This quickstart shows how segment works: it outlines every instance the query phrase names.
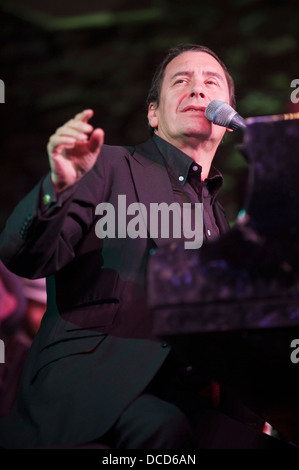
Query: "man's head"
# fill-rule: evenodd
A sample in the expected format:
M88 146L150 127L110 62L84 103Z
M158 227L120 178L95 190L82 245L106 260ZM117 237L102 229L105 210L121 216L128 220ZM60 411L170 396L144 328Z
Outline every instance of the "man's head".
M224 64L213 51L204 46L189 44L171 49L156 71L147 97L148 117L150 127L159 135L169 141L174 140L182 133L196 136L202 130L203 136L212 130L211 124L204 116L204 110L210 101L217 99L228 102L232 107L236 107L234 92L234 84L233 80ZM224 129L217 129L216 134L224 134Z

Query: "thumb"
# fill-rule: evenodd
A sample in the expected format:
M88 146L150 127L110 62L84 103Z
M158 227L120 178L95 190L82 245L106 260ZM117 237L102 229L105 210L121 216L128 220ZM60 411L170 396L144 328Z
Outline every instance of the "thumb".
M104 133L103 129L98 128L96 129L95 129L90 137L89 143L89 147L91 152L95 152L99 151L104 141Z

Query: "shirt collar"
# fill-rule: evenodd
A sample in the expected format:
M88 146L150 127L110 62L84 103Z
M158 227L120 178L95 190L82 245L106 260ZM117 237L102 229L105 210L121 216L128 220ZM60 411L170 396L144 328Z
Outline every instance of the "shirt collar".
M223 185L223 177L222 175L217 168L212 165L210 170L209 177L205 179L206 186L211 197L213 202Z
M187 182L188 175L191 165L194 164L194 160L179 149L160 137L154 134L153 139L157 146L159 150L162 154L167 164L171 169L177 180L183 185Z
M169 166L172 170L178 181L183 185L185 185L188 179L188 175L191 167L194 165L198 166L201 171L200 165L196 164L192 158L162 138L154 134L153 139L159 150L163 156ZM210 195L214 199L223 185L223 177L219 170L212 165L210 170L209 177L205 181Z

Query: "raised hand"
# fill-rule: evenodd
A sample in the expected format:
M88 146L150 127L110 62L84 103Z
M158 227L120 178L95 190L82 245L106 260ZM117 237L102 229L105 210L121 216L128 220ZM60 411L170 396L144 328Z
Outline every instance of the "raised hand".
M104 140L104 131L99 128L95 129L88 122L94 114L93 110L88 109L79 113L73 118L57 129L55 133L50 138L47 147L51 170L51 178L57 192L60 192L79 181L85 173L89 171L94 166Z

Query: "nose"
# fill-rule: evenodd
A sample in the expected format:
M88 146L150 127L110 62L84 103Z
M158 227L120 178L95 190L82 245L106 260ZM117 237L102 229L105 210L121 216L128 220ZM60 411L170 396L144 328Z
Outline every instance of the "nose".
M195 98L199 97L203 99L205 98L205 94L203 88L199 86L193 86L193 87L190 93L190 97Z

